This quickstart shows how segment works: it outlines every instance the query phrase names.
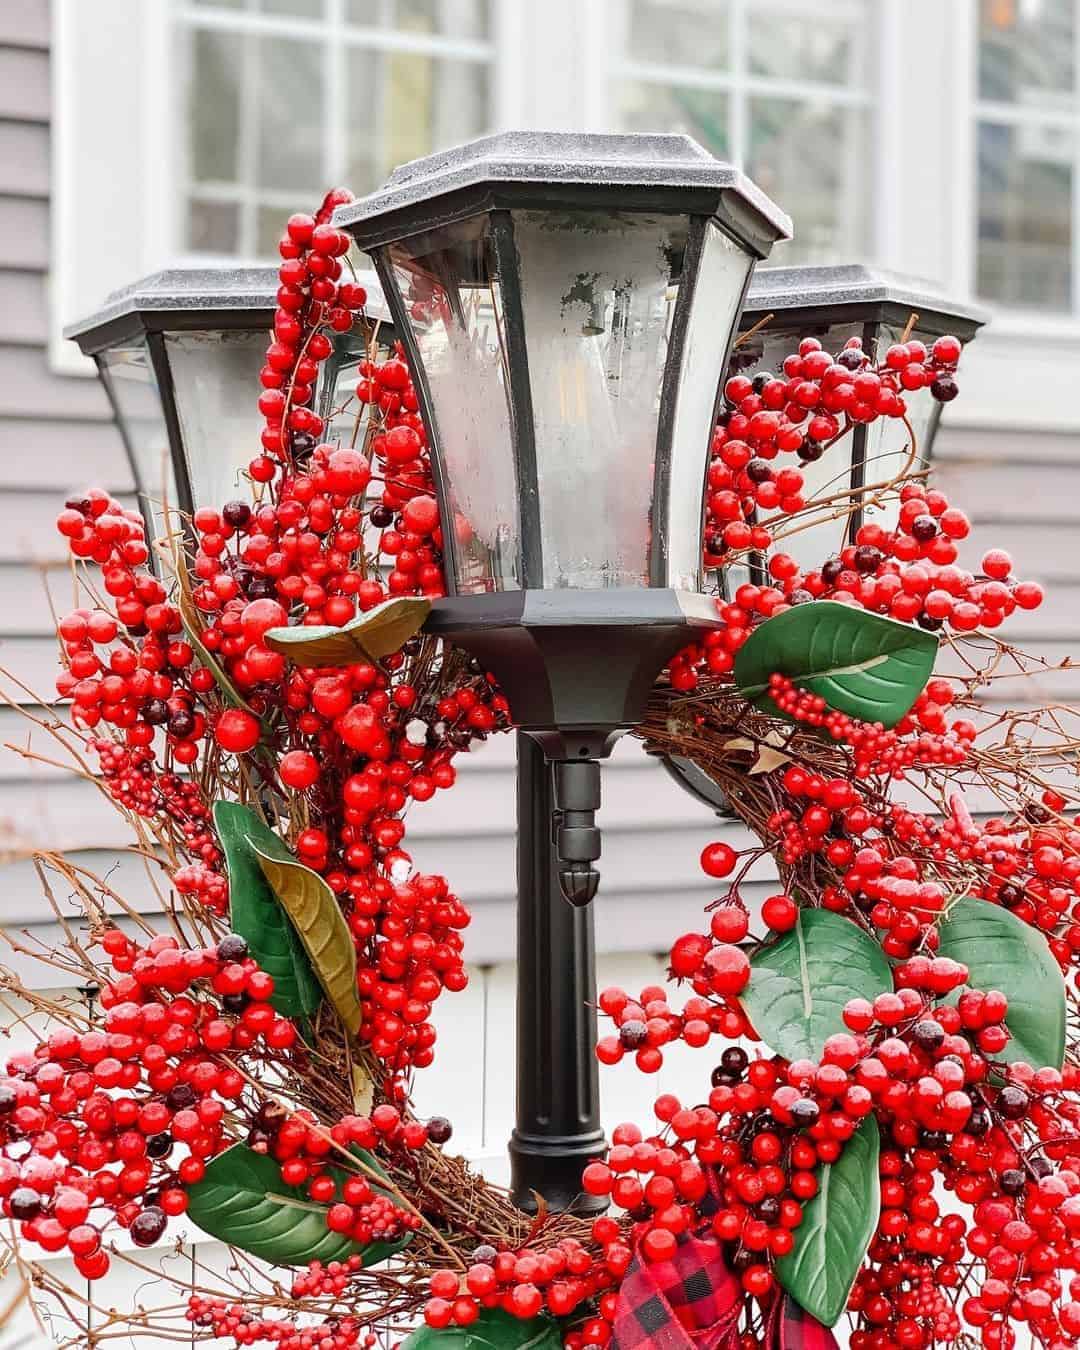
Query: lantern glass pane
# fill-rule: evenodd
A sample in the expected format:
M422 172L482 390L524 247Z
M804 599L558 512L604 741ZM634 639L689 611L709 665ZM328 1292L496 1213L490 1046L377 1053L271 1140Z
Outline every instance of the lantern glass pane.
M654 471L660 394L670 327L685 248L687 223L684 217L522 211L514 219L536 447L542 587L596 588L649 586Z
M113 400L132 459L138 494L151 539L163 536L163 503L166 499L174 510L177 505L177 491L160 397L146 342L141 341L129 345L110 348L98 355L99 368Z
M374 326L362 325L345 334L333 334L334 350L330 357L321 365L314 408L325 424L323 436L324 441L362 447L373 404L360 401L356 395L356 387L362 378L359 368L363 361L385 359L387 345L392 339L393 329L385 323L379 325L377 337Z
M445 518L454 535L451 552L457 594L468 594L521 589L520 534L517 482L505 355L502 289L492 238L485 219L472 219L405 240L389 248L396 281L410 322L435 421Z
M165 335L166 354L174 386L174 395L194 507L208 506L217 508L241 494L241 472L260 451L261 420L252 391L258 389L258 377L266 350L267 334L263 331L176 332Z
M710 223L706 228L694 294L684 340L673 421L668 501L655 503L655 510L666 523L667 558L664 584L677 589L698 590L701 586L704 487L716 400L715 372L723 369L726 354L739 311L752 260L738 244Z
M916 470L928 463L928 450L932 431L942 406L934 400L928 387L915 391L904 391L903 396L915 441L915 458L911 456L911 437L902 420L881 418L866 429L864 482L868 485L890 481L902 473ZM895 528L899 519L900 504L898 493L889 493L879 505L867 504L864 514L867 523L874 523L888 530ZM900 342L903 328L883 325L879 329L878 348L883 354L891 344ZM936 335L921 332L917 328L909 335L931 347Z

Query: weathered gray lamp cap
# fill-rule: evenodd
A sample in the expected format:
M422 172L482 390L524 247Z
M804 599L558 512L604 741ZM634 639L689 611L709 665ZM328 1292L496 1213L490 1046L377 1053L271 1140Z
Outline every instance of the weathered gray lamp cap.
M765 313L776 313L780 320L786 311L828 308L830 322L899 320L902 327L911 313L919 314L918 329L922 332L940 333L947 331L966 341L989 320L989 313L982 307L944 295L928 280L863 264L759 268L754 271L742 319L742 328L748 328Z
M513 131L495 134L399 166L378 191L335 210L334 224L350 231L364 249L407 234L491 209L607 206L622 211L671 211L715 217L759 256L766 256L774 242L792 237L792 220L739 169L715 158L690 136Z
M276 267L192 267L164 268L111 293L98 311L64 328L64 337L76 341L85 355L91 355L114 343L118 338L136 333L194 330L207 327L210 314L215 328L251 328L263 318L268 331L272 326L279 280ZM367 290L366 312L371 318L389 322L390 317L376 273L368 269L358 274L356 280Z

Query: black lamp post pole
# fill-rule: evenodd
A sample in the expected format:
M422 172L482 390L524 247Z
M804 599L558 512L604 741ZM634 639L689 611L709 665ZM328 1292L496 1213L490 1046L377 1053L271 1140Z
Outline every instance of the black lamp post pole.
M602 1151L605 1141L600 1127L598 1074L594 1050L596 1040L594 931L591 907L573 907L562 894L552 833L554 801L553 770L539 745L528 734L517 732L517 922L516 1123L509 1145L513 1199L523 1208L535 1209L534 1191L554 1210L595 1211L605 1205L581 1194L580 1179L582 1168Z

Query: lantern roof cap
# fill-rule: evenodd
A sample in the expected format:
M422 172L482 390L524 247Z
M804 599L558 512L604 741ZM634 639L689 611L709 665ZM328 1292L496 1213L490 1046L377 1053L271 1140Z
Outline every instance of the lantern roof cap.
M86 355L100 350L132 331L196 330L202 328L271 328L279 280L276 266L171 267L145 276L111 293L98 311L65 327L64 337L77 341ZM373 271L362 271L356 279L368 292L367 312L372 318L389 321L390 317L377 276Z
M362 248L371 247L428 228L498 207L650 210L714 214L761 256L766 256L774 241L791 237L791 219L739 169L714 157L687 135L627 133L614 134L526 131L507 131L488 136L398 166L379 190L336 209L333 223L352 232Z
M874 310L893 310L919 314L919 328L952 323L970 336L990 319L985 308L944 295L929 280L861 264L757 268L754 272L743 312L743 327L768 312L826 307L869 313Z

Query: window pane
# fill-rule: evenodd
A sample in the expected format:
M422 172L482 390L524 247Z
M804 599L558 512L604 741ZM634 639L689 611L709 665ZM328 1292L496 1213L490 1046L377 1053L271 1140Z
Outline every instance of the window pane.
M285 232L285 226L291 211L279 205L257 207L255 214L255 255L261 259L279 260L278 244ZM305 200L297 200L292 210L310 212L313 207L313 199Z
M261 13L310 18L323 18L324 0L256 0L255 9Z
M349 52L348 89L348 141L350 157L347 180L355 192L362 193L377 187L392 166L473 137L489 129L489 69L486 63L441 58L415 53L378 53L355 47Z
M1073 101L1059 97L1075 88L1076 74L1074 65L1076 8L1074 0L980 0L979 19L979 96L984 99L1063 109Z
M663 85L636 81L622 81L617 91L619 126L627 131L680 132L691 135L713 154L722 158L730 154L728 142L728 96L725 92Z
M810 17L778 14L770 17L767 23L750 18L747 25L751 72L768 77L819 81L859 88L865 86L867 40L874 30L870 15L864 15L858 23L855 19L831 18L816 8Z
M189 128L190 177L196 182L233 182L238 177L238 144L240 123L239 96L243 38L235 34L196 29L191 32L188 53L190 68L186 121Z
M627 51L635 61L721 69L728 63L728 7L725 0L629 0Z
M322 49L318 43L270 37L246 39L255 44L252 79L259 109L255 118L258 147L255 169L255 182L263 189L319 191L325 177L322 161Z
M791 215L797 225L793 242L776 246L770 260L778 264L860 259L868 254L866 191L872 159L868 143L869 120L863 111L775 98L749 99L750 124L746 171L753 180Z
M980 296L1014 306L1060 311L1070 309L1071 270L1070 253L1070 207L1077 139L1071 130L1034 125L1013 127L984 123L978 129L978 236L977 289Z
M346 16L349 23L369 27L394 27L407 31L441 35L459 39L483 40L489 37L491 29L490 0L347 0Z
M240 247L240 231L239 208L237 204L193 200L189 203L187 237L188 247L191 251L226 255L238 253Z

